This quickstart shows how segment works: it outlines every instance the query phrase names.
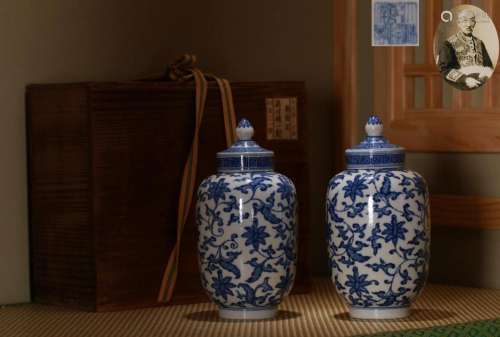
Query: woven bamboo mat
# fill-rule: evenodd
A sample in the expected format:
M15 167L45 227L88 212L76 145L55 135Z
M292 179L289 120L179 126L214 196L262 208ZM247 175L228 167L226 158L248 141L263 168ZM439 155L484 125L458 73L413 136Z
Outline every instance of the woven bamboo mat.
M215 306L209 303L166 307L107 313L89 313L49 306L29 304L4 307L0 309L0 337L127 337L200 336L204 337L219 336L242 337L248 336L285 337L296 337L350 336L372 334L383 332L425 328L496 318L500 317L500 290L494 290L428 285L423 294L414 305L411 316L402 320L371 321L351 320L347 313L347 309L338 296L329 280L320 280L315 282L311 293L306 295L297 295L288 297L281 306L279 316L274 320L255 322L235 322L219 320Z

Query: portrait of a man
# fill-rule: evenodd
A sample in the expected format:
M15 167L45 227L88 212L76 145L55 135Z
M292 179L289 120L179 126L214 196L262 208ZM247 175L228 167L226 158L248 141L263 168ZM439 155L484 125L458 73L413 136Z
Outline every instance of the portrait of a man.
M457 19L458 32L447 38L440 46L437 60L437 64L442 75L446 81L455 87L462 90L471 90L482 86L489 78L493 72L493 64L483 41L474 35L474 29L476 25L476 18L474 12L468 8L458 12Z

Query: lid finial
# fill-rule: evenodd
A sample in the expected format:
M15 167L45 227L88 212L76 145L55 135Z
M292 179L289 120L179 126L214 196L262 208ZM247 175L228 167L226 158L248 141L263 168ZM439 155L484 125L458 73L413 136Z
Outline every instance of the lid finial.
M405 151L401 146L390 143L383 135L383 126L381 118L375 115L371 115L365 125L365 129L367 136L362 142L346 150L346 161L348 169L404 169Z
M237 139L235 143L228 148L222 151L217 153L217 169L219 173L250 172L264 172L273 170L273 159L274 155L273 151L268 150L258 145L252 138L254 134L254 129L249 121L243 118L239 122L235 130Z
M236 129L236 133L238 140L243 140L243 141L252 139L254 133L254 129L251 124L247 119L243 118L239 121L237 128Z
M365 130L366 132L369 137L381 137L383 134L383 126L382 121L379 117L375 115L371 115L368 119L367 123L365 125Z

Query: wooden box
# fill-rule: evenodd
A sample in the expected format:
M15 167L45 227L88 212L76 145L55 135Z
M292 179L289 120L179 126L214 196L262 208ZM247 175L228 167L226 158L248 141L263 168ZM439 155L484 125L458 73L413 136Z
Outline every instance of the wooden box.
M29 207L32 298L35 302L66 305L93 311L106 311L159 305L157 298L164 269L175 240L178 197L182 170L192 141L194 126L194 85L154 82L127 82L30 85L27 89L27 124L29 171ZM302 82L233 83L232 87L237 115L251 120L256 130L255 139L264 147L275 150L275 169L291 177L297 187L299 199L299 259L295 291L305 291L308 284L307 256L308 196L308 173L305 130L304 95L305 90ZM215 153L226 148L219 91L215 85L210 85L200 138L198 181L216 172ZM197 265L196 226L192 215L184 232L177 285L172 303L189 303L208 300L201 287ZM297 133L282 128L286 124L297 128Z

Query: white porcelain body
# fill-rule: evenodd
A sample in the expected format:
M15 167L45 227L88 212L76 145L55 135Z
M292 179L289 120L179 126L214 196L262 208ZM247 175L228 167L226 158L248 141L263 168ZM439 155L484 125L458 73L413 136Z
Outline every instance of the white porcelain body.
M426 281L430 254L430 227L428 191L425 181L418 173L407 170L387 170L360 169L344 171L332 178L328 187L326 209L328 250L333 281L338 291L349 305L351 316L357 318L400 318L409 315L409 306L422 289Z
M260 319L271 318L276 314L278 305L291 289L295 275L297 250L296 241L296 193L294 185L287 177L275 172L262 172L260 173L223 173L211 176L204 180L198 189L196 210L199 233L199 265L203 286L210 297L219 307L220 317L231 319Z

